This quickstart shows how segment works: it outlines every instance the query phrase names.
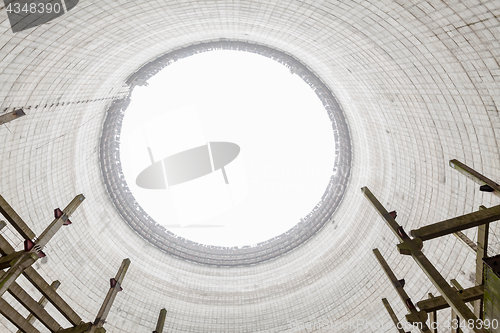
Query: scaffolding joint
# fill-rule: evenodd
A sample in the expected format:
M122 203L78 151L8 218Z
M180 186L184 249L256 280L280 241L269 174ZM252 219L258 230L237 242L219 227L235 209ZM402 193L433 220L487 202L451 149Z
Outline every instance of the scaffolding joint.
M408 238L409 239L397 245L398 250L400 254L407 255L412 255L416 249L420 251L423 247L423 241L419 238L410 239Z

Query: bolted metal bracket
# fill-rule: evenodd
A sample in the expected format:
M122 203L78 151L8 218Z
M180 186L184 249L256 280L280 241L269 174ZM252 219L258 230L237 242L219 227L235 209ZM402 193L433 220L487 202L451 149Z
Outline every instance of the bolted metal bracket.
M428 318L428 316L426 312L424 311L419 311L417 312L413 312L405 316L406 319L409 323L414 324L425 324Z
M495 191L491 186L487 185L484 185L480 186L480 191L485 192L493 192Z
M30 250L34 247L35 243L32 241L28 239L27 238L24 242L24 251L27 252L32 251Z
M56 208L55 210L54 208L54 215L56 219L57 219L63 216L64 214L64 213L60 208ZM64 225L69 225L73 223L66 217L66 219L63 224Z
M415 238L413 239L409 239L397 245L398 250L400 254L407 255L412 255L412 249L418 248L416 249L421 250L423 247L423 241L419 238Z
M118 290L118 291L122 291L123 289L120 284L115 278L111 278L110 281L110 288L114 288Z

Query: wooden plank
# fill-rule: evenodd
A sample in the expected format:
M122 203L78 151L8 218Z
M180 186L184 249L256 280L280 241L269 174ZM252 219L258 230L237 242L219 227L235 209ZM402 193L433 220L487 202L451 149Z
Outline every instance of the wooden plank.
M409 323L421 325L419 328L421 332L430 333L429 329L425 322L426 322L427 316L425 312L419 311L415 308L411 302L410 298L407 294L402 285L393 272L383 257L378 249L373 249L373 252L392 284L402 301L405 305L410 314L406 316L406 319Z
M11 264L13 260L18 258L27 253L23 251L16 251L18 252L11 253L7 255L3 255L0 259L0 270L3 270L11 267Z
M71 215L78 207L82 203L85 198L81 193L75 197L62 212L61 216L58 216L44 231L36 240L34 246L27 252L21 252L21 255L17 258L14 259L6 258L12 260L4 264L9 266L9 268L5 275L0 279L0 296L2 296L21 274L24 270L32 265L38 259L41 252L44 247L55 234L66 222ZM6 218L16 222L13 226L21 232L26 231L27 225L22 225L24 222L15 213L4 199L0 204L2 205ZM0 267L2 267L2 263L0 261Z
M387 225L395 235L399 241L403 241L402 236L398 233L399 225L395 220L367 187L363 187L361 190L365 196L371 203L374 207L377 212L385 221Z

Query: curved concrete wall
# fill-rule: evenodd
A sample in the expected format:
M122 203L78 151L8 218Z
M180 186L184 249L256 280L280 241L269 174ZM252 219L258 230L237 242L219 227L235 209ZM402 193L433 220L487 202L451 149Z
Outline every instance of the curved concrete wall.
M499 141L500 69L500 3L496 1L294 1L124 1L81 1L73 10L50 23L12 34L5 10L0 10L0 114L24 106L27 116L0 127L1 193L38 235L50 223L54 207L63 207L79 192L87 198L72 218L73 224L61 230L47 246L47 260L38 261L34 267L48 280L61 280L60 293L86 321L93 321L122 258L130 257L132 264L106 324L107 332L148 332L154 329L160 307L168 308L166 332L310 332L308 328L292 328L291 321L315 323L327 320L341 324L358 319L384 324L391 322L379 299L387 297L401 319L406 312L371 252L377 246L398 275L406 279L406 290L415 302L436 291L410 258L397 254L394 237L358 189L366 184L387 208L398 210L398 220L407 230L475 210L481 205L492 206L500 202L490 194L480 192L475 184L448 166L448 160L456 158L497 181L500 177ZM328 84L343 107L351 132L353 155L351 177L347 193L332 221L308 242L277 259L249 267L217 268L191 263L167 255L140 238L120 218L107 195L99 169L98 146L105 113L112 100L127 96L126 78L145 63L170 50L222 38L252 42L274 47L298 58ZM473 285L474 256L451 235L425 244L424 250L448 280L455 277L465 288ZM9 229L1 232L20 248L21 239ZM0 330L11 332L16 328L0 317ZM362 332L388 332L394 329L367 327ZM498 237L493 236L493 252L499 253ZM339 328L338 332L353 332L353 328ZM492 234L499 235L500 231L494 224Z

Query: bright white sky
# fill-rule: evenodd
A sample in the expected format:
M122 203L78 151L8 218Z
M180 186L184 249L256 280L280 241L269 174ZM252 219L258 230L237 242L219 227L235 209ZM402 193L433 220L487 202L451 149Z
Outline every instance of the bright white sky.
M269 239L290 229L309 213L320 200L332 174L335 146L330 120L320 101L307 84L281 64L263 56L239 51L212 51L185 58L169 66L148 81L149 87L136 87L124 119L121 137L121 155L123 170L129 187L138 202L150 216L177 235L203 244L225 246L237 246L252 245ZM147 147L151 147L155 162L177 153L216 141L231 142L241 146L240 155L225 167L229 183L225 183L220 170L203 177L162 190L142 189L136 185L136 177L151 164Z

